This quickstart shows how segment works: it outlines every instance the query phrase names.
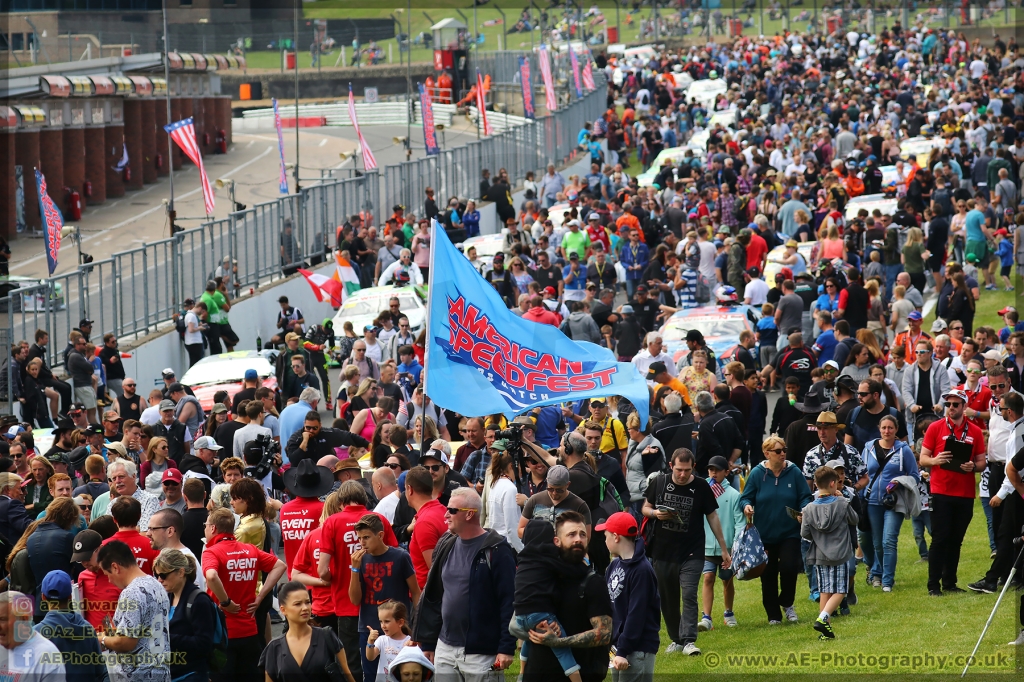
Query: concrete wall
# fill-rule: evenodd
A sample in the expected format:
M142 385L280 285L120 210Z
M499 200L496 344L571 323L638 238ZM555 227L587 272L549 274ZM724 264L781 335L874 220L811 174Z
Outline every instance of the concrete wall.
M292 277L261 289L252 297L238 300L229 313L231 326L241 340L236 350L255 350L255 341L258 333L266 341L272 336L276 328L277 314L280 308L276 300L283 295L289 298L290 303L302 311L308 323L313 324L335 314L330 304L317 302L308 283L300 274ZM126 373L137 380L140 394L145 395L154 387L162 387L161 370L170 365L180 378L187 369L187 355L176 331L172 328L167 331L148 336L135 345L121 340L122 351L131 353L133 357L123 360ZM333 273L335 267L333 263L312 271L329 276Z
M322 71L299 71L299 98L346 97L350 82L356 95L361 96L366 86L377 87L380 95L406 94L407 89L406 66L393 65L358 68L330 69ZM235 71L218 72L221 79L221 92L238 102L239 96L239 86L243 83L261 82L263 99L275 97L281 100L292 100L295 95L295 72L269 72L258 74L241 74ZM431 62L412 64L411 71L413 86L427 77L436 75ZM351 58L351 44L346 48ZM333 61L328 57L329 64L333 67Z

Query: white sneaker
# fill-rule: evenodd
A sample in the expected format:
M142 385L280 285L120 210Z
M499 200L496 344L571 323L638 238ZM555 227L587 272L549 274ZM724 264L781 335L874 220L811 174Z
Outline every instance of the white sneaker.
M883 586L882 588L882 592L887 593L891 593L892 591L892 587L890 586Z
M682 652L688 656L692 656L701 655L701 650L693 642L689 642L682 647Z
M781 625L781 621L777 620L769 620L768 624L770 625L768 626L774 626Z
M723 618L726 626L731 627L736 627L738 624L734 614L730 614L728 615L724 615Z
M1010 646L1024 646L1024 629L1022 629L1017 639L1013 641L1008 644Z
M671 642L666 649L666 653L673 653L678 652L683 650L683 646L675 642Z
M784 608L785 618L790 622L794 623L798 622L798 616L793 606L789 606Z
M697 625L698 631L704 632L709 631L713 629L713 623L710 617L706 616L702 616Z

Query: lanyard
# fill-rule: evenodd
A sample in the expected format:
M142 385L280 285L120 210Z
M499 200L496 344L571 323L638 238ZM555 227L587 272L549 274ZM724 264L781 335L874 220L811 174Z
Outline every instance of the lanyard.
M960 436L958 438L955 431L955 426L947 416L945 420L948 431L953 436L955 440L962 442L965 440L968 429L968 422L965 418L963 425L963 429Z

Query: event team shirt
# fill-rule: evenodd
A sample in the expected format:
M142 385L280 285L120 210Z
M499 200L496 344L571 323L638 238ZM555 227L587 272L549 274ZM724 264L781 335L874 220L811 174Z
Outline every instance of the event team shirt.
M409 551L416 574L418 584L421 589L425 586L429 568L423 556L424 552L433 550L441 536L448 530L445 518L446 508L436 499L428 502L420 508L416 515L414 528L409 546Z
M351 554L361 548L354 526L363 516L372 513L362 505L349 505L329 517L323 525L320 540L320 550L330 555L331 588L333 600L333 614L339 616L359 616L359 607L351 602L348 592L350 578L353 574L351 570ZM397 547L398 543L389 521L380 514L376 514L382 521L385 530L384 541L388 546Z
M267 572L273 569L278 560L276 556L261 550L250 544L239 542L230 534L219 534L209 544L203 554L203 572L215 569L230 600L238 605L240 610L236 613L225 612L226 622L229 640L258 635L259 629L252 614L248 613L247 609L255 600L261 572ZM220 599L208 590L215 603Z
M975 495L977 470L969 473L948 471L940 466L932 466L930 476L930 491L932 495L942 495L974 499ZM925 433L922 447L931 450L933 458L944 451L947 437L951 434L948 419L942 419L933 423ZM983 433L978 427L965 419L963 424L954 428L956 439L972 444L972 456L976 458L985 454L986 450Z
M132 552L140 569L148 575L152 575L153 569L153 562L159 554L158 550L153 549L149 538L134 530L120 530L102 543L106 544L115 540L123 542L128 545Z
M302 541L294 558L295 564L290 568L317 578L320 552L320 541L323 527L321 526L309 532ZM333 599L331 587L313 586L309 588L312 599L312 612L314 616L328 616L333 614Z
M291 500L280 508L280 524L286 565L290 574L297 553L305 538L315 529L319 527L324 504L317 498L300 498Z

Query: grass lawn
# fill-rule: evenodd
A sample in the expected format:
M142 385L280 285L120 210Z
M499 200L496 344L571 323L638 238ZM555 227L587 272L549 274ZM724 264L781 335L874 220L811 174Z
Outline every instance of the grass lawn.
M982 288L981 296L977 304L973 326L974 330L979 326L987 326L995 328L997 331L1004 326L1004 322L997 312L1006 306L1012 306L1020 310L1024 310L1024 301L1020 298L1024 292L1024 280L1019 272L1015 272L1013 276L1015 291L1008 292L1004 291L1002 281L998 274L996 278L999 289L995 291L986 291ZM935 317L934 308L924 320L922 325L925 330L930 330ZM979 278L980 285L984 288L984 282Z

